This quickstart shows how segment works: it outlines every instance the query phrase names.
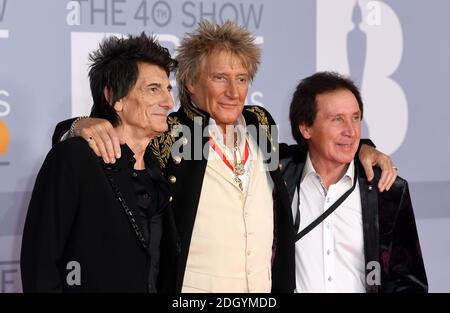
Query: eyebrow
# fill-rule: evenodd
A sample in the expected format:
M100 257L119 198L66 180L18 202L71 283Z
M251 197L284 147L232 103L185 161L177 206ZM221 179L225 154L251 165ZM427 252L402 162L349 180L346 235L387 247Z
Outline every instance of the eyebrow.
M230 75L224 72L220 72L220 71L218 72L211 72L211 75L221 75L228 76ZM236 74L236 76L249 76L249 74L244 72Z
M162 88L162 84L160 83L150 83L145 86L147 87L155 87ZM170 84L168 84L167 88L170 92L173 88L174 87Z
M335 114L327 114L327 117L333 117L346 115L343 113L337 113ZM361 113L360 111L356 112L356 111L350 114L353 115L351 116L358 115L358 116L362 114Z

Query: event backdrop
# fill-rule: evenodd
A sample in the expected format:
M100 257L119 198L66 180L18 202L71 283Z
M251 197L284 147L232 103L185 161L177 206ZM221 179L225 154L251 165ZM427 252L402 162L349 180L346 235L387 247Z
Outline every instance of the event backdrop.
M137 34L144 31L158 35L161 42L173 52L186 32L192 31L202 18L222 22L228 19L235 21L252 31L263 51L261 66L249 92L247 103L261 105L270 110L280 127L281 141L292 142L288 124L288 107L293 90L300 79L318 70L332 70L351 75L361 88L365 104L363 133L374 141L381 150L391 155L400 170L400 175L409 180L431 292L450 292L450 205L448 199L450 188L449 136L450 132L450 109L448 91L450 87L450 0L394 0L390 1L322 0L242 0L238 1L204 0L82 0L76 1L54 0L29 1L23 0L0 0L0 292L21 292L19 261L21 238L27 208L36 175L51 145L50 137L57 122L72 116L88 114L91 103L86 72L88 64L87 56L107 34Z

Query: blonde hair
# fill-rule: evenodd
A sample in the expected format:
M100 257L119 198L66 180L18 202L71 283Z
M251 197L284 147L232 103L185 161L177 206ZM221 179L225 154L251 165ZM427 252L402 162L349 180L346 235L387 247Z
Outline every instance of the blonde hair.
M242 27L230 21L227 21L221 25L204 20L199 23L197 28L194 32L186 34L177 50L178 69L176 75L180 101L182 105L188 103L190 100L189 92L187 88L188 83L197 79L201 70L202 63L207 57L213 53L223 51L230 52L238 57L248 72L250 80L254 78L259 64L261 52L259 47L255 43L255 38L251 33Z

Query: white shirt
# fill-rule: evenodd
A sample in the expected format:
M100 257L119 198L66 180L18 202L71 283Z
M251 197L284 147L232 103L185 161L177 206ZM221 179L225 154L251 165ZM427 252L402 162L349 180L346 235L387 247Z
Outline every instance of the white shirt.
M295 249L296 279L296 292L365 292L365 267L361 201L358 182L355 189L343 203L329 216L320 224L305 236L296 242ZM300 185L300 231L306 227L327 209L343 194L352 187L354 176L354 161L351 162L345 174L336 184L330 185L328 191L323 186L322 181L312 165L309 154L308 154ZM296 189L292 205L294 220L297 213L298 193Z

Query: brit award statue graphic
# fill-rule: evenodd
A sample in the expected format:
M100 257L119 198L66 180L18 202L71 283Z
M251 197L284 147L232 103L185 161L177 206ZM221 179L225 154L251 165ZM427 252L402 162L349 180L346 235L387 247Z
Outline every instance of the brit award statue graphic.
M367 45L367 35L361 28L362 20L362 10L357 0L353 8L352 17L353 29L347 33L347 57L349 68L349 74L359 88L361 91L363 87L364 70L366 65ZM369 137L368 127L364 119L361 125L361 133L362 137Z

